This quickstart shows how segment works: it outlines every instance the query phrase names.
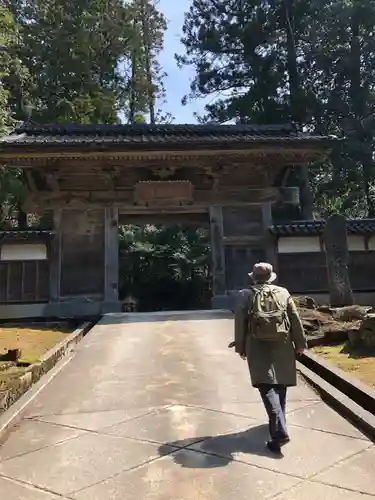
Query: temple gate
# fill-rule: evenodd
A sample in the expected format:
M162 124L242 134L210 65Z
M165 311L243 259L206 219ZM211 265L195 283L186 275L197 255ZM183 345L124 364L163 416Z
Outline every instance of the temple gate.
M290 169L303 166L327 154L332 146L332 139L299 134L293 126L218 125L53 125L20 128L0 141L0 165L23 169L29 187L23 210L28 213L50 214L53 225L47 247L49 265L48 282L48 297L43 297L43 315L58 316L64 315L77 316L119 311L118 288L118 225L143 221L152 222L195 220L209 225L211 237L213 289L212 308L227 307L231 292L245 286L247 273L256 261L267 260L275 264L275 245L267 230L272 224L272 204L277 203L299 204L299 189L284 187Z

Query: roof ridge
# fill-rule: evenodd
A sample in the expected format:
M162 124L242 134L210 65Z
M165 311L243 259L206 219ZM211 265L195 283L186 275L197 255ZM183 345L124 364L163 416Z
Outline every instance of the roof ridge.
M239 134L252 132L253 133L273 134L283 133L289 136L298 134L296 128L291 124L274 124L270 125L262 124L251 124L243 125L227 124L223 125L219 124L86 124L57 124L35 125L28 124L17 127L15 131L16 134L39 135L101 135L144 134L151 133L164 135L168 133L179 134L200 134L208 133L213 134L217 133L221 134L227 131L231 133L235 132Z

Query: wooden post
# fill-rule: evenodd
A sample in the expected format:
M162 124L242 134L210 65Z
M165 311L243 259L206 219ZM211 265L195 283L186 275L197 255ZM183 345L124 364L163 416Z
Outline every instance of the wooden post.
M328 278L331 306L338 307L352 305L354 301L350 283L348 268L348 263L349 257L347 240L346 221L345 217L339 215L335 215L326 221L324 232L324 238Z
M213 296L224 295L226 291L225 274L225 257L223 239L223 222L222 207L215 206L211 206L209 210L210 222L211 244L212 265L213 287Z
M272 210L272 203L264 203L262 206L262 219L263 223L264 245L264 249L267 261L274 267L275 271L277 270L277 254L276 249L275 240L273 236L268 229L273 225Z
M300 195L300 203L302 215L305 220L313 220L313 198L309 182L309 171L308 166L302 166L300 169L301 180Z
M61 267L61 250L62 238L61 229L62 209L57 209L53 211L53 236L50 244L49 261L49 273L50 295L49 302L59 302L60 298Z
M105 256L104 283L104 301L108 303L118 302L119 261L118 236L118 209L116 208L110 207L105 209L104 234Z

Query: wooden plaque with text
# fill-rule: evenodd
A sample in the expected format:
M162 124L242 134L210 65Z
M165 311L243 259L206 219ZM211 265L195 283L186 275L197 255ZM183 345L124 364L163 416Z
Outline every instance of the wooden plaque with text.
M136 184L134 192L134 202L136 205L149 206L179 206L193 203L193 184L189 181L141 181Z

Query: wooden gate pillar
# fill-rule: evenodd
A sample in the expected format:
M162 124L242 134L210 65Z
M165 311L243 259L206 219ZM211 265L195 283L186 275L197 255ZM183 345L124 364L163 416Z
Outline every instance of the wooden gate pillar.
M97 209L59 209L54 211L54 233L50 249L50 302L47 315L53 316L76 317L92 316L109 312L119 312L121 308L118 298L118 271L119 267L118 246L118 210L113 208L101 208Z
M211 206L209 210L210 224L211 244L212 266L212 289L213 297L212 302L214 303L217 297L225 295L226 291L225 274L225 264L224 243L223 239L224 235L223 230L223 220L222 207L215 206Z
M248 274L252 269L254 262L269 260L273 263L274 259L272 254L273 250L271 242L265 242L266 230L272 221L271 204L263 207L261 203L241 206L210 207L211 238L213 262L213 294L212 307L216 309L234 309L238 291L248 286L249 282Z
M118 232L118 209L116 208L110 207L105 209L104 234L104 302L109 306L117 304L118 300L119 265L119 255Z
M277 272L277 252L275 240L273 236L270 232L270 228L273 224L272 209L272 203L264 203L262 206L262 220L264 239L264 248L266 261L273 265L275 271Z
M59 302L60 298L60 287L61 265L61 223L62 209L55 209L53 212L53 236L50 243L49 254L49 288L50 302L53 303Z

